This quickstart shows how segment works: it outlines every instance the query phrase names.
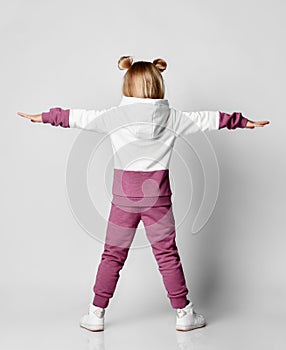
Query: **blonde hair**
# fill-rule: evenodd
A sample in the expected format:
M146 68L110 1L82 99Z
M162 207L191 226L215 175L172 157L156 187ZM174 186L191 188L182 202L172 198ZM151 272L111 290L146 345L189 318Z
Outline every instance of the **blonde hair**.
M167 65L166 61L160 58L153 61L154 62L138 61L133 63L133 60L131 56L122 56L118 62L118 66L120 70L126 69L127 71L125 74L123 79L122 92L124 96L132 97L147 98L160 99L164 98L165 90L163 77L162 77L161 73L166 69Z

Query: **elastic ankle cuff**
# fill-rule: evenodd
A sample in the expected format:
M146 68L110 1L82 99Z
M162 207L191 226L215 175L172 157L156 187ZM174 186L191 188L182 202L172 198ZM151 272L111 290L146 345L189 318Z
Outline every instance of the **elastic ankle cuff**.
M181 309L187 306L190 302L189 300L184 297L179 297L181 298L175 298L171 299L171 304L174 309Z
M108 306L109 302L109 298L104 297L97 295L95 295L93 301L93 305L103 308L106 308Z

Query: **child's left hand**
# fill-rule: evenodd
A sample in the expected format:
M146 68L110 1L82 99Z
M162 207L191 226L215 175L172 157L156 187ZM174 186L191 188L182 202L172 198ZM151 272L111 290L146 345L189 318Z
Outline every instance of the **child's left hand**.
M270 123L270 121L259 121L255 122L255 121L248 120L247 125L246 123L246 128L250 128L252 129L256 127L262 127Z
M42 114L39 114L31 115L20 112L17 112L17 114L28 119L30 119L31 122L42 122Z

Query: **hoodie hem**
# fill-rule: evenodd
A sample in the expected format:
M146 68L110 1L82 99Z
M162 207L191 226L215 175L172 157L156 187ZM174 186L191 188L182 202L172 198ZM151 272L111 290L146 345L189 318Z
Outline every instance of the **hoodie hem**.
M113 194L112 203L113 204L120 206L131 207L151 207L168 206L172 204L172 200L171 195L165 196L143 197L128 197L120 196Z

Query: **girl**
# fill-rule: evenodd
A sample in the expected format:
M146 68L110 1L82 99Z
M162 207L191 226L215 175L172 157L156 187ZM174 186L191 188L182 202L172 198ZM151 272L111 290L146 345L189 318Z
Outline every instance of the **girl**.
M164 59L157 59L152 62L140 61L136 62L129 56L122 56L118 62L118 68L128 70L123 78L122 99L119 106L100 111L77 109L50 108L49 112L33 115L17 112L21 116L27 118L33 122L49 123L54 126L80 128L109 134L114 153L114 168L111 206L104 247L93 288L94 298L89 307L88 313L81 318L80 326L92 331L104 331L104 313L113 295L119 278L119 274L124 264L138 224L142 219L145 230L164 282L171 305L176 311L176 330L186 331L205 326L206 322L205 318L194 310L192 301L187 298L188 290L176 243L175 223L172 209L171 190L169 179L169 163L175 141L178 136L185 136L200 130L205 131L211 130L262 127L270 121L261 121L257 122L249 120L237 112L230 114L217 111L183 112L169 107L168 100L164 98L164 82L161 73L168 67Z

